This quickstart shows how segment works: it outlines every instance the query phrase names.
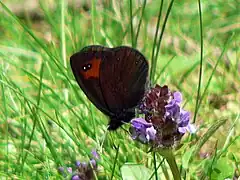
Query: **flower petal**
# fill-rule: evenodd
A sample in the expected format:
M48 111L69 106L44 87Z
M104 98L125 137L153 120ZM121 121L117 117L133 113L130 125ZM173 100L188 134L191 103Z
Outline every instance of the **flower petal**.
M182 101L182 94L178 91L177 91L173 93L173 96L177 104L180 105Z
M100 156L94 148L91 152L94 158L96 159L100 159Z
M180 112L180 108L178 104L177 104L175 99L173 99L169 102L170 103L165 106L166 110L165 116L168 118L173 119L178 119L179 114Z
M146 129L146 135L147 133L146 138L149 140L147 141L154 140L156 136L156 131L153 126L151 127Z
M190 120L190 112L186 111L182 109L180 111L180 119L179 126L182 127L187 126Z
M82 164L81 163L80 161L76 161L75 163L76 167L78 167Z
M151 127L152 125L153 124L148 122L143 118L135 118L131 120L132 127L133 126L136 128Z
M145 119L141 118L136 118L132 120L131 121L131 129L130 127L131 137L134 139L136 139L143 143L146 143L155 138L156 130L153 128L152 123L148 123Z
M185 127L178 127L178 131L182 134L185 134L187 132L187 128Z
M79 176L79 175L76 174L72 176L71 179L72 180L81 180Z
M71 174L72 173L72 169L73 168L69 167L67 168L67 172Z
M193 134L196 133L197 129L193 124L188 124L187 128L189 132Z
M91 159L90 162L91 166L94 168L96 168L97 167L97 163L95 159Z

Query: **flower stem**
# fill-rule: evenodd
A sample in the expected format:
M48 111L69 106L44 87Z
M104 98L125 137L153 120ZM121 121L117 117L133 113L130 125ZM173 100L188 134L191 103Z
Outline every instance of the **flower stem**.
M176 161L174 156L173 156L169 158L166 158L167 161L169 165L173 175L174 179L175 180L181 180L181 178L179 170L177 166Z
M178 168L176 162L174 154L173 155L172 150L166 149L164 149L160 151L160 153L167 161L170 167L173 177L174 180L181 180L181 176Z

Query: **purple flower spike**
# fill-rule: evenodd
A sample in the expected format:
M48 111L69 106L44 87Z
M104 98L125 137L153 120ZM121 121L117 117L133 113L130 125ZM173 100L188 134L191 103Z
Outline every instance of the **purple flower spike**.
M58 170L61 175L66 178L70 176L71 176L71 180L79 180L94 179L94 174L95 170L97 173L98 163L97 165L97 160L101 158L100 157L96 150L92 150L92 156L93 156L90 160L90 161L85 162L76 160L78 161L75 162L74 174L71 167L59 167Z
M132 136L133 139L138 139L140 142L145 143L149 142L150 140L154 140L156 132L156 131L152 125L152 123L149 123L142 118L136 118L132 120L131 121L131 127L130 129Z
M139 107L140 112L145 115L145 119L141 118L136 118L131 121L131 128L132 138L140 141L144 143L150 142L154 147L165 148L170 148L178 146L180 141L182 137L186 132L195 133L196 129L190 122L190 113L182 109L181 106L183 99L182 95L179 91L173 92L166 86L162 86L157 85L154 87L147 91L144 96Z

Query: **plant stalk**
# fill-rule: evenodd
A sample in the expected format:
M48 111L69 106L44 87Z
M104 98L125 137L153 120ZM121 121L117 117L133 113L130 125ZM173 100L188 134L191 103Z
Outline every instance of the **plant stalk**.
M168 149L163 149L159 151L161 152L160 153L167 161L171 170L173 177L174 180L181 180L181 177L180 172L177 165L174 154L173 154L172 150Z

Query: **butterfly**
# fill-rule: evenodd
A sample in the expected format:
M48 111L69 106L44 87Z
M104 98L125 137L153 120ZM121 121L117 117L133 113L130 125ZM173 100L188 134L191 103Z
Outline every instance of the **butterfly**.
M148 74L148 69L149 69L147 61L143 55L138 50L125 46L121 46L113 48L110 48L98 45L91 45L85 47L70 57L70 62L72 70L76 80L83 91L90 101L102 112L110 118L108 130L115 130L123 124L129 122L135 115L135 108L141 100L143 98L147 82Z

